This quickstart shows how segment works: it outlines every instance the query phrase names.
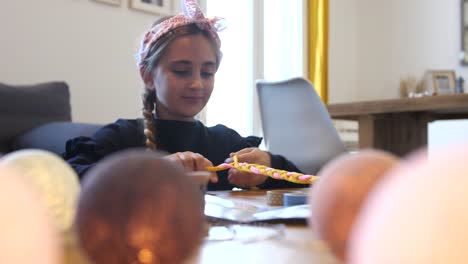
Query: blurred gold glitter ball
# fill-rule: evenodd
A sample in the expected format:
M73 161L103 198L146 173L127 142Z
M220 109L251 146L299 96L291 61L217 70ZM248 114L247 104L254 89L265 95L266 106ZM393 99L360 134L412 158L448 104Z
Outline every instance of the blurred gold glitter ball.
M73 223L76 211L77 202L80 190L80 186L76 172L60 157L53 153L42 150L27 149L13 152L3 156L0 160L0 165L16 170L20 176L38 192L41 201L48 211L58 230L64 232L70 229Z

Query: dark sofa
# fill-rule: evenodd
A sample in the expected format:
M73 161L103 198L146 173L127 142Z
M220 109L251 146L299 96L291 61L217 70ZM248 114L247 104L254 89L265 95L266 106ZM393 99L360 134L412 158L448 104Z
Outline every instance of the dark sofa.
M103 125L98 124L82 123L72 122L69 86L64 82L49 82L31 85L11 85L0 83L0 153L6 154L15 150L30 148L42 149L50 151L60 155L65 151L65 143L68 139L79 136L90 136Z

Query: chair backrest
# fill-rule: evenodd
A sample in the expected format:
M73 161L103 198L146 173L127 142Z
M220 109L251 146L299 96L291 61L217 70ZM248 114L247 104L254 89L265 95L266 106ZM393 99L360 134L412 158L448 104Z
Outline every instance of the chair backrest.
M316 174L319 169L329 160L346 151L344 145L340 139L329 114L326 108L310 82L302 78L295 78L276 82L270 82L262 80L256 81L264 138L268 150L274 154L279 154L284 156L295 164L302 172L310 174Z

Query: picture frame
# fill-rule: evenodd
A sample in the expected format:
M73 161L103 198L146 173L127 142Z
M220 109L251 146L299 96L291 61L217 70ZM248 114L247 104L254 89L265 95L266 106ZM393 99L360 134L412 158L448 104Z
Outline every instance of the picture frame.
M100 3L108 4L109 5L119 6L121 5L121 1L123 0L92 0L92 1Z
M172 0L129 0L129 8L153 14L165 15L169 15L172 14Z
M427 90L433 95L441 95L454 94L456 93L455 89L456 89L455 71L451 70L430 70L432 71L427 71L426 76Z

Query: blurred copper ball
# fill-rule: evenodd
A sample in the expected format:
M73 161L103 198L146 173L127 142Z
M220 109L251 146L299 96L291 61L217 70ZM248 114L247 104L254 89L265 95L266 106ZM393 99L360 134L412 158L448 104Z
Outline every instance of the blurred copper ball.
M370 196L357 220L351 236L349 263L370 264L378 263L383 264L392 263L409 264L468 263L468 235L465 231L468 220L468 197L467 193L468 183L468 144L455 147L450 147L431 154L429 160L422 152L406 160L378 185L375 190Z
M348 243L348 237L356 216L360 209L363 202L370 191L378 180L400 160L392 154L383 151L370 149L360 151L354 154L342 154L325 165L318 174L320 178L311 188L309 198L309 203L311 207L311 215L309 219L309 224L318 238L325 241L336 256L342 260L346 260L346 247Z
M57 228L62 232L68 231L71 227L75 216L76 208L80 187L77 174L62 158L51 152L43 150L33 149L26 149L9 153L0 159L0 164L13 169L17 170L24 181L37 191L40 200L46 208Z
M202 193L181 167L155 153L142 150L132 150L119 153L101 161L85 175L78 207L76 222L79 240L84 250L95 264L121 263L180 263L194 253L201 244L203 236L204 221Z
M27 184L23 182L19 173L7 168L0 166L0 259L2 263L27 264L31 263L44 264L55 264L59 263L60 255L58 231L56 230L43 205L39 200L37 194Z

